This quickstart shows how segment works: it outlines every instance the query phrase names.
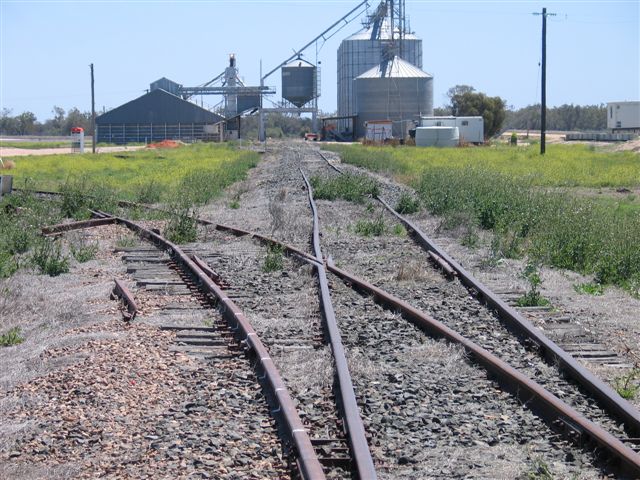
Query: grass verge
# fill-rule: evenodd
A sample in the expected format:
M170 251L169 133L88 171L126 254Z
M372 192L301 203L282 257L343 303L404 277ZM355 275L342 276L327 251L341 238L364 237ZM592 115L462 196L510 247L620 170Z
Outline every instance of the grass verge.
M244 178L248 169L255 167L260 159L256 152L241 151L227 145L201 143L174 149L159 150L149 149L113 153L12 157L15 167L10 171L14 178L14 186L23 188L26 181L30 189L60 191L65 184L85 192L99 190L115 192L119 200L154 202L160 201L168 203L176 194L187 195L192 202L204 203L218 194L227 186Z

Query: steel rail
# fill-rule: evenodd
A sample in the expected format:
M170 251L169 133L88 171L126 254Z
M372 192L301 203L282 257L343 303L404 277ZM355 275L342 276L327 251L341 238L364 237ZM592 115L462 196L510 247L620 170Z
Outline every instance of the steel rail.
M121 299L124 303L127 308L127 312L126 315L123 311L123 315L127 321L133 321L139 311L137 305L133 296L127 287L118 279L114 279L115 286L112 292L112 295Z
M319 235L319 222L317 210L313 195L313 190L304 172L300 169L303 178L306 185L309 201L313 216L313 247L317 263L315 264L320 288L321 307L334 358L345 427L359 479L376 479L377 475L367 440L359 409L357 403L345 352L331 299L326 272L323 261Z
M531 340L538 346L545 357L552 363L557 363L562 371L579 384L586 388L607 411L624 422L631 432L636 435L640 435L640 412L610 387L577 362L572 356L561 348L515 310L504 302L487 287L475 278L425 234L412 222L400 214L387 203L381 196L376 196L377 200L406 227L416 241L448 274L452 270L460 280L463 285L468 289L481 301L494 310L509 329ZM318 152L321 158L332 168L339 173L343 173L341 169L332 164L322 153Z
M41 232L45 235L50 235L70 231L106 225L115 223L115 218L97 218L88 220L69 223L46 226L41 228Z
M328 259L327 269L341 278L349 285L355 285L371 295L376 302L384 303L387 299L398 303L386 303L396 311L403 311L404 318L415 323L431 335L445 338L453 343L459 343L476 358L478 364L497 377L508 391L528 404L540 406L537 412L554 426L553 420L559 420L560 424L566 428L564 433L575 441L580 439L575 437L583 433L623 463L633 473L640 473L640 456L608 432L589 420L539 385L475 343L399 299L337 267ZM264 243L266 237L241 229L225 225L223 230L243 236L248 235ZM300 255L301 259L312 265L317 265L316 258ZM296 248L269 238L269 243L275 243L286 249L296 250ZM478 358L476 352L486 355ZM522 392L527 392L529 397L525 398ZM401 306L406 306L406 311L402 310ZM487 363L482 362L483 357ZM495 364L491 361L495 359Z
M113 217L117 223L123 225L167 251L195 277L206 292L212 295L218 300L221 312L230 326L242 340L253 354L264 375L261 379L266 380L266 386L272 398L279 407L271 412L280 417L286 436L293 445L300 474L304 479L313 480L326 478L311 442L285 384L268 352L255 331L240 309L235 304L206 273L177 246L154 232L123 218Z
M350 286L371 295L376 302L395 311L400 311L406 319L435 336L441 337L463 346L470 355L489 372L495 375L500 383L524 403L533 407L544 417L552 422L559 421L578 434L587 436L621 462L630 473L640 474L640 456L608 432L584 417L550 392L491 353L428 315L418 310L402 300L335 266L329 259L327 269L338 276Z
M238 236L249 236L258 240L268 245L275 245L283 247L285 251L301 258L305 261L320 265L324 264L311 255L290 245L284 244L272 238L256 233L234 227L221 224L201 219L197 219L198 223L209 226L213 226L216 230L228 232Z
M547 337L530 322L520 315L516 310L505 303L487 287L480 282L467 271L462 266L439 247L413 223L394 210L384 199L378 196L377 198L391 214L395 216L413 235L418 244L428 252L432 252L449 264L465 287L473 292L478 299L497 312L499 318L503 320L508 328L533 341L540 349L546 358L552 362L557 362L561 370L565 371L570 377L589 391L608 412L622 420L629 429L636 434L640 433L640 413L616 392L575 360L572 356Z

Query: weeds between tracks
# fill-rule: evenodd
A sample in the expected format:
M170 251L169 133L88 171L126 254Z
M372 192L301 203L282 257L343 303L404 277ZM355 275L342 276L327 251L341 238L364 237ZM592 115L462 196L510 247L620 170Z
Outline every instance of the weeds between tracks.
M444 217L444 222L450 229L461 225L493 231L494 236L492 247L494 256L510 258L531 257L539 263L593 275L597 283L621 286L636 296L640 295L640 251L637 247L637 240L640 236L640 207L625 200L613 203L571 193L567 186L637 186L640 182L640 167L634 154L597 153L585 148L553 146L546 158L534 157L530 149L489 148L447 149L340 146L330 148L339 152L344 162L393 175L416 189L421 203L430 213ZM469 231L469 239L475 238Z

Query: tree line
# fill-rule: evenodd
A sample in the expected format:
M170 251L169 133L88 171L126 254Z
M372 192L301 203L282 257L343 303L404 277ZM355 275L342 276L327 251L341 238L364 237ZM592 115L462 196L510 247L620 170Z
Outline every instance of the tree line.
M566 104L558 107L547 108L546 125L547 130L572 131L602 131L607 129L607 110L605 104L583 106L570 104ZM531 105L520 109L507 111L505 122L505 129L530 130L539 130L541 126L540 123L540 104L536 105Z
M14 116L12 110L4 108L0 116L0 134L7 135L34 135L57 136L65 136L70 135L71 127L82 127L88 135L91 131L91 112L81 112L78 108L73 108L66 112L62 107L54 106L52 111L53 118L48 119L43 122L39 122L34 112L26 111Z
M443 107L434 109L434 115L475 116L483 116L485 125L485 135L489 138L506 130L540 130L541 126L540 104L527 106L519 109L507 108L505 100L499 97L490 97L467 85L456 85L448 90L449 103ZM546 125L547 130L572 131L602 131L607 129L607 110L605 104L584 106L569 104L565 104L560 106L547 108Z
M506 130L540 130L540 105L532 105L519 109L507 109L505 100L499 97L491 97L467 85L456 85L448 90L449 103L443 107L434 109L434 115L483 116L485 124L485 135L489 138ZM54 117L40 123L33 112L26 111L14 116L11 109L3 109L0 118L0 135L33 135L68 136L72 127L83 127L88 134L91 130L91 113L72 108L68 112L55 105L52 111ZM567 104L547 109L547 129L565 131L606 131L607 112L605 104L580 106ZM312 127L310 120L296 115L270 114L267 118L268 135L276 137L285 136L301 136ZM243 118L243 135L257 135L257 117Z

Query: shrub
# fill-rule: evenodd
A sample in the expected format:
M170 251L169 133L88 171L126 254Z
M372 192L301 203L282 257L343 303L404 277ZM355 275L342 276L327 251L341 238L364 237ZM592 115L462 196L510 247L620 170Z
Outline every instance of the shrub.
M178 244L193 242L197 240L197 222L196 220L197 214L188 207L178 208L173 210L164 231L164 236L171 242Z
M32 258L32 263L39 269L40 273L52 276L56 276L69 271L69 259L62 254L62 249L60 243L54 240L47 238L42 238L36 245Z
M574 285L574 289L577 293L586 294L597 296L600 296L604 294L604 287L600 283L594 282L587 282L583 283Z
M151 204L156 203L160 201L163 188L160 183L155 180L150 181L139 185L137 193L135 200L138 203L142 203Z
M284 250L282 246L274 244L270 244L267 249L267 254L264 261L262 269L265 273L269 273L274 271L278 271L283 269L283 258Z
M99 248L97 243L89 244L82 240L79 244L71 244L70 250L74 258L80 263L84 263L95 258Z
M60 189L62 196L61 211L63 215L78 220L88 219L90 216L90 209L112 212L117 208L117 193L104 185L90 184L86 177L82 177L78 179L68 178L64 185Z
M5 333L0 336L0 346L4 347L16 345L24 342L24 338L21 335L21 329L18 327L13 327Z
M380 216L375 220L359 220L356 224L354 230L356 234L363 236L380 236L384 234L386 229L382 216Z
M529 282L529 291L526 293L516 301L516 306L523 307L544 306L549 305L549 301L540 295L539 288L541 282L541 278L539 274L538 266L530 261L524 268L520 276L524 278Z
M418 212L420 208L420 204L419 200L406 192L403 192L399 198L398 202L395 208L396 211L401 214L410 214Z
M359 175L348 173L346 174L337 176L330 178L325 178L316 176L311 178L310 182L314 190L314 195L315 199L335 200L339 198L349 201L361 203L368 197L376 197L379 193L379 185L375 180L366 175Z

